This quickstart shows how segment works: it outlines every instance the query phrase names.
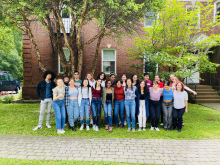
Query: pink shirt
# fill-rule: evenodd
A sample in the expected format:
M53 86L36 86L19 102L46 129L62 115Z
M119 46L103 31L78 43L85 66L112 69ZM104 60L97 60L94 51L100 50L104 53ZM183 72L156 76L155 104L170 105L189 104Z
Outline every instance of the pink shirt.
M150 87L149 90L150 96L150 100L157 101L159 101L161 96L163 92L163 89L161 88L159 88L159 92L158 93L154 93L153 91L153 87Z

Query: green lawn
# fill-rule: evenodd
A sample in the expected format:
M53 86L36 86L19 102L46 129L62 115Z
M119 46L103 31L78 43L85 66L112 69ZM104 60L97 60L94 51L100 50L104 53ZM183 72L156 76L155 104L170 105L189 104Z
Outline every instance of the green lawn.
M86 161L78 161L58 160L30 160L14 159L0 158L0 164L5 165L15 165L13 164L20 165L52 165L132 165L128 163L109 162L104 162Z
M147 131L138 132L136 128L136 132L127 132L127 126L123 129L113 129L113 133L109 133L108 131L104 130L104 124L100 124L100 130L98 133L91 128L89 132L85 130L81 131L78 130L81 125L76 125L77 131L73 132L66 127L66 133L62 135L57 135L56 130L55 124L54 113L52 113L51 120L51 129L46 128L44 119L43 129L35 131L31 130L38 124L39 110L39 104L4 104L0 103L0 134L23 135L31 135L54 136L60 136L83 137L110 138L132 138L155 139L215 139L220 138L220 111L216 111L199 105L189 104L189 112L186 114L184 114L184 121L185 125L183 128L181 134L176 131L164 131L161 126L159 132L155 131L149 131L150 125L147 125ZM138 128L138 126L135 127Z

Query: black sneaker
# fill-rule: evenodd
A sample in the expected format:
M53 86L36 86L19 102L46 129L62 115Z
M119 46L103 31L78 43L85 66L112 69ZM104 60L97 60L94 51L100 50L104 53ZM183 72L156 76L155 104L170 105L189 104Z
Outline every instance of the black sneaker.
M68 121L68 129L71 129L71 127Z
M177 129L175 128L172 129L173 131Z
M75 133L76 130L74 126L72 127L72 131L74 131Z
M167 131L167 128L164 128L165 131Z
M181 129L178 129L179 134L181 131Z
M171 131L171 128L168 128L169 131Z

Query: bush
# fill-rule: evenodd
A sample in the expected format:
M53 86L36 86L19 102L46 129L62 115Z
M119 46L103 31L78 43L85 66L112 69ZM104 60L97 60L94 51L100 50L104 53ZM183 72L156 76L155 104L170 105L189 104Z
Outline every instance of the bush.
M3 98L3 101L7 103L11 103L14 99L14 95L12 94L8 94L7 92L7 94L2 92L0 93L6 96Z
M22 92L23 91L19 90L18 95L18 99L22 99Z

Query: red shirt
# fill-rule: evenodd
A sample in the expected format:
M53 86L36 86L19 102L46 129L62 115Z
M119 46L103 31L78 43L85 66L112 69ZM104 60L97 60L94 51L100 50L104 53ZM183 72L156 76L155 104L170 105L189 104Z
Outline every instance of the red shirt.
M101 93L102 89L101 91L102 87L101 88L100 90L95 90L92 86L91 90L92 88L92 96L96 98L100 98L101 97Z
M115 101L125 100L124 89L123 91L124 87L125 86L121 86L119 89L115 84L113 87L115 91L114 92Z
M159 88L163 88L164 87L164 83L163 82L159 82L159 84L158 82Z

